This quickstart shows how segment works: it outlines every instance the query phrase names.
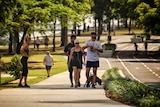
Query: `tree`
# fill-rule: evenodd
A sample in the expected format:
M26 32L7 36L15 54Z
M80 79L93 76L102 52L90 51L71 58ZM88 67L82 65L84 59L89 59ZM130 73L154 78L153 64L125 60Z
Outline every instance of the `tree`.
M100 40L100 36L102 33L102 25L104 12L106 3L105 0L94 0L94 5L92 9L93 10L95 14L94 19L95 17L95 24L97 19L98 21L98 40ZM96 29L96 25L95 28L95 32L97 32Z
M87 15L87 12L90 12L91 6L91 4L88 4L93 0L89 1L91 0L62 0L60 1L55 1L60 4L61 4L63 8L60 9L61 11L59 18L60 18L61 24L61 46L65 46L67 44L68 40L68 34L67 36L68 32L67 34L68 30L68 24L69 26L68 22L78 23L83 20L83 17L86 13ZM80 17L81 15L82 17Z
M19 0L18 2L17 0L15 7L13 9L12 14L11 14L9 19L8 20L7 26L11 29L10 32L10 34L12 34L10 37L13 35L13 36L16 40L17 46L16 53L20 53L20 48L26 35L27 33L28 35L29 29L30 31L32 27L33 29L34 23L34 22L43 21L43 22L48 19L49 13L47 9L46 10L45 6L48 5L47 2L43 1L47 4L44 5L41 4L42 2L34 0L22 1L24 0ZM23 34L20 40L19 39L19 33L22 32L23 32Z

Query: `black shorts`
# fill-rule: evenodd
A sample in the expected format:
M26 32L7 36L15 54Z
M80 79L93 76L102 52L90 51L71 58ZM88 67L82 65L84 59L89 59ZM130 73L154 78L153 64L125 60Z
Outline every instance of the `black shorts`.
M48 46L48 43L45 43L45 46Z
M86 66L87 68L91 68L91 67L95 68L99 67L99 61L87 61Z
M27 76L28 74L28 61L27 63L28 57L26 57L22 56L21 60L22 68L22 76Z
M49 69L50 71L52 66L47 66L46 64L46 68L47 72Z

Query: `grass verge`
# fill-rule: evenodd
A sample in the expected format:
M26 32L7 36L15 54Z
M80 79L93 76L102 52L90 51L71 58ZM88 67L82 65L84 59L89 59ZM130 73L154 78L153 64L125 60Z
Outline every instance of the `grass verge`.
M28 64L29 71L28 78L29 78L28 80L28 84L31 85L39 82L46 79L47 77L47 73L45 67L42 62L43 62L43 58L45 55L45 53L41 54L34 54L29 57ZM55 62L54 65L51 70L51 76L65 71L67 70L67 67L66 60L63 55L58 55L53 52L51 52L51 53L53 57ZM17 80L14 82L9 83L15 79L11 77L2 77L1 79L2 85L1 83L0 89L8 88L12 88L17 87L18 83L18 80ZM10 59L7 59L12 57L5 57L4 55L3 59L5 60L6 59L8 63L8 61Z
M148 86L144 84L137 81L126 78L122 78L119 74L118 72L118 68L112 68L114 69L107 70L103 75L104 88L105 90L106 96L114 100L119 101L126 104L131 105L133 105L139 107L159 107L160 105L160 90L155 89Z

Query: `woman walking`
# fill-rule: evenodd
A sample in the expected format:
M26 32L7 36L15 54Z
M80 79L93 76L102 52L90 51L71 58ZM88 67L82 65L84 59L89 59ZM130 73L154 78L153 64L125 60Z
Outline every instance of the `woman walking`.
M82 64L85 64L85 58L84 49L83 51L80 45L79 46L79 42L77 39L74 41L75 47L72 48L71 51L69 58L69 63L70 63L72 64L67 66L72 66L74 73L75 88L80 87L80 73L82 68ZM83 56L83 61L82 59Z

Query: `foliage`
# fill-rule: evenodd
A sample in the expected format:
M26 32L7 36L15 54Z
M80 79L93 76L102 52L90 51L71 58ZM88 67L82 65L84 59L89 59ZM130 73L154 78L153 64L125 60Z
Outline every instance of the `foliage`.
M116 73L118 73L118 69L113 68L105 72L102 79L103 79L104 83L104 88L108 94L108 91L110 94L118 96L120 99L120 101L125 102L125 103L134 105L142 107L159 107L160 103L160 91L156 89L150 87L144 84L137 81L126 78L119 77L121 76Z
M142 33L140 34L136 34L136 37L146 38L146 40L150 40L150 38L151 34L149 33Z
M104 50L115 50L116 48L116 44L112 44L106 43L108 44L103 44L102 47Z
M18 79L20 76L22 71L22 67L20 58L22 58L18 55L16 54L12 57L11 62L9 66L9 74L15 78L16 79Z
M7 71L8 66L4 63L1 59L3 55L1 53L0 55L0 71Z

